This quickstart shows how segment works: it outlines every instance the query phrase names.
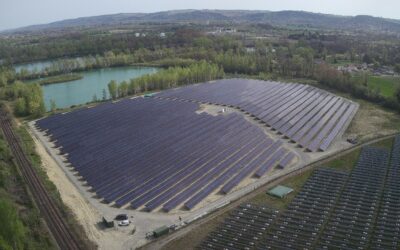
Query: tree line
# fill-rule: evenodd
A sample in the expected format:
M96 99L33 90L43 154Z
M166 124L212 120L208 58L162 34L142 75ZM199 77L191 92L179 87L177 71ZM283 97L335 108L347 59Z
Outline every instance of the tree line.
M211 64L205 61L201 61L193 64L187 67L182 67L178 66L158 71L157 73L145 75L138 78L131 79L130 81L123 81L119 83L113 80L109 82L108 87L109 92L112 99L116 99L130 95L135 95L149 91L162 90L189 84L208 81L216 79L220 79L224 77L224 69L216 64Z
M329 66L328 57L336 56L334 52L348 53L349 59L362 61L360 52L365 50L362 44L356 49L343 50L339 48L329 48L323 44L318 45L314 42L319 39L330 44L336 37L327 37L310 35L299 38L299 41L289 43L284 40L275 43L265 40L255 41L250 47L237 37L225 36L218 37L206 36L193 32L186 31L179 34L175 41L177 46L169 46L169 40L165 40L164 46L153 47L130 50L107 51L102 54L83 56L73 59L62 59L54 61L44 72L16 72L12 68L8 67L0 73L0 86L6 86L21 79L28 79L50 75L56 75L79 71L108 67L141 64L148 64L166 68L153 76L144 76L135 81L131 80L112 84L110 93L114 93L112 97L118 97L145 92L151 90L159 90L175 86L173 82L181 83L186 81L187 83L196 82L189 73L184 73L185 69L194 72L199 65L207 63L215 66L221 71L227 74L240 74L256 76L261 75L266 76L270 79L275 79L280 77L289 78L306 78L316 80L322 84L341 91L349 92L355 96L399 110L400 97L400 90L397 90L399 98L384 98L376 90L372 90L358 79L354 79L348 74L338 71L333 67ZM25 106L27 110L32 110L28 98L18 99L19 108ZM387 59L387 62L396 62L396 58ZM179 72L182 77L168 71ZM30 111L20 113L33 114ZM391 48L392 53L395 48Z
M28 84L18 81L16 81L11 84L0 88L0 100L5 100L13 102L14 106L14 111L16 115L21 116L30 116L34 118L41 117L45 112L45 106L43 96L43 91L41 87L38 83Z

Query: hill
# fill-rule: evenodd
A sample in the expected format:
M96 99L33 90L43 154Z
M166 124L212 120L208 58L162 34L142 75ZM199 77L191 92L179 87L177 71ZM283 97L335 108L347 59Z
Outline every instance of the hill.
M29 26L12 30L6 31L6 33L20 32L39 31L53 29L64 29L80 27L113 26L125 24L146 23L152 22L159 23L180 23L184 22L203 23L209 22L216 23L266 23L277 26L306 27L314 28L331 29L360 30L378 32L389 32L400 33L400 20L389 19L363 15L357 16L343 16L315 13L300 11L276 11L278 12L266 11L232 10L175 10L153 13L125 13L97 16L76 18L45 24Z

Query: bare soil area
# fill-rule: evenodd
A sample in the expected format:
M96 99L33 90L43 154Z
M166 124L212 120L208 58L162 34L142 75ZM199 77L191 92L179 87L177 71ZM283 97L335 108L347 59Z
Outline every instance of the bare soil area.
M378 137L395 133L400 131L400 115L392 111L385 110L378 106L364 101L359 101L360 105L359 109L345 134L344 133L344 138L355 137L361 142L364 142Z
M120 243L116 243L116 241L120 236L118 233L111 230L104 231L97 223L101 220L101 216L95 208L84 198L73 184L69 180L62 169L57 164L51 156L49 155L44 147L32 133L31 136L35 143L37 153L41 156L43 167L49 178L56 186L65 205L69 207L74 214L77 220L83 227L89 239L97 243L100 249L120 249Z

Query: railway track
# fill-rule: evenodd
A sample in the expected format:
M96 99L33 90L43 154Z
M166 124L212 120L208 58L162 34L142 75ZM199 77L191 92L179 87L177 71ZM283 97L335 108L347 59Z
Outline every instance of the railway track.
M18 137L14 132L12 128L11 119L6 111L0 109L0 125L3 132L4 136L8 143L12 153L18 166L18 168L23 178L27 184L37 206L57 244L60 249L84 249L84 247L77 238L71 231L66 221L63 217L61 212L45 188L40 178L34 169L28 158L25 154L22 148Z

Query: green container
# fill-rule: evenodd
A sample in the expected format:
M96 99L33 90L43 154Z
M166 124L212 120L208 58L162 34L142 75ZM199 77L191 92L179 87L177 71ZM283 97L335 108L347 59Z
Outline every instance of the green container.
M103 217L103 221L104 225L108 228L110 228L114 227L114 221L111 219L109 219L105 217Z
M165 226L161 226L163 227L158 228L153 231L153 236L156 238L160 237L169 233L169 229L170 231L169 227Z

